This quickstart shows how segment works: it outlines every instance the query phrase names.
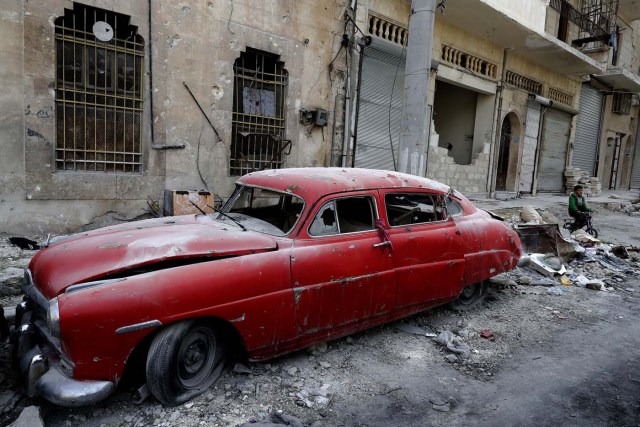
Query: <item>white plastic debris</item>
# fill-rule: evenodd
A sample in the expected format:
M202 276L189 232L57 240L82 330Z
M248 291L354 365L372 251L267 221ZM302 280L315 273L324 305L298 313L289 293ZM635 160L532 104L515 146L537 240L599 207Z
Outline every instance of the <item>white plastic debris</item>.
M548 276L561 275L566 272L566 268L562 262L561 259L553 255L547 255L538 253L534 253L529 255L529 265L535 270L544 275Z
M572 233L573 238L579 242L588 243L599 243L600 241L589 234L585 231L581 229L577 230Z
M522 208L521 216L522 220L526 223L535 224L542 224L543 220L540 214L530 205L527 205Z

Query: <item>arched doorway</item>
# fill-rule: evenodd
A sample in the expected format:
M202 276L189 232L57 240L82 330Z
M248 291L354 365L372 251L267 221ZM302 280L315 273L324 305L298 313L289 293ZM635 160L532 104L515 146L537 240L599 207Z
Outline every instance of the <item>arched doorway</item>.
M507 115L502 122L499 150L499 155L497 167L496 184L496 191L506 191L506 183L508 174L510 145L512 132L511 121Z
M516 114L512 112L505 116L502 123L498 151L498 161L496 167L496 178L495 191L515 191L515 185L517 170L516 166L519 153L518 146L520 138L520 122Z

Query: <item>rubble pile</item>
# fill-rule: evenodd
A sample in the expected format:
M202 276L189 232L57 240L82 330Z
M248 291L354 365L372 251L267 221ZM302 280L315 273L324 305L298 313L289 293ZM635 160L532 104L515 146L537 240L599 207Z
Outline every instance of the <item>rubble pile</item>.
M553 287L558 286L578 286L601 291L621 290L633 292L633 289L625 285L629 279L640 276L640 250L634 247L621 245L613 246L602 242L582 230L577 230L572 233L555 225L560 222L548 211L540 213L531 206L524 206L520 212L520 218L510 216L510 223L520 234L525 254L521 259L517 268L492 279L494 283L501 284L510 279L521 285L533 285ZM633 209L637 208L640 216L640 201L632 203ZM550 293L562 294L556 290L549 290ZM544 252L538 252L542 248Z
M569 167L564 172L566 188L569 194L575 185L581 185L584 187L584 191L587 196L597 196L601 193L602 187L600 179L596 177L592 177L586 172L581 170L581 169Z

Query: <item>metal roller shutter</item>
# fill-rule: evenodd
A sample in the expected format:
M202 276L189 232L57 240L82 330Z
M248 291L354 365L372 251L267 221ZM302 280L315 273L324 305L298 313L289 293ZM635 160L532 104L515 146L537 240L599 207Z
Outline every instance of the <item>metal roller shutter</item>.
M636 132L636 139L634 153L634 160L632 169L631 182L631 188L637 189L640 188L640 122L638 128Z
M372 44L364 49L359 115L358 119L355 163L356 167L394 170L394 155L397 164L398 145L400 136L401 115L404 85L405 61L404 51L401 46L382 40L374 38ZM391 140L393 144L393 154L391 150Z
M576 133L573 155L572 165L594 176L596 169L598 148L600 139L601 123L601 117L603 102L603 96L599 90L588 85L582 85L580 105L580 113L577 118Z
M522 157L519 188L521 192L529 193L532 191L533 177L535 166L535 155L538 139L538 135L540 123L541 108L540 104L531 101L528 106L525 127L525 133Z
M539 169L537 174L538 182L537 189L541 192L564 192L564 173L566 158L571 126L571 114L553 108L549 108L545 113L544 118L543 133L540 151L540 156Z

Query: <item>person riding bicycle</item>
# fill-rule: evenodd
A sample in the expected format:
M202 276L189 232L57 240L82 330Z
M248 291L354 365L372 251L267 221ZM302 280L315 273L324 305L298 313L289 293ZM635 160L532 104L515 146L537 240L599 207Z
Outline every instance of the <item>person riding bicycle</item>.
M569 206L568 211L570 216L574 218L574 222L571 228L571 232L582 228L587 224L587 217L592 210L587 205L585 197L583 194L584 189L580 184L573 187L573 191L569 197Z

